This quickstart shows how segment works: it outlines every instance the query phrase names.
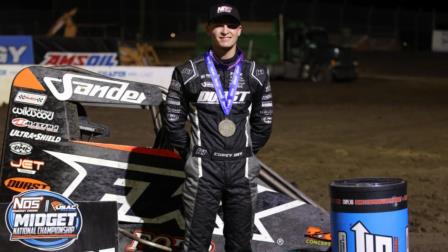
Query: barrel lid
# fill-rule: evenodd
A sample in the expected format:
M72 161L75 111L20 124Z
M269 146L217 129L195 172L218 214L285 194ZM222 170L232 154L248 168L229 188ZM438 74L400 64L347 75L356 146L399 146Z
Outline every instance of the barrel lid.
M346 192L349 193L354 191L361 192L381 192L398 191L402 191L400 192L406 191L406 181L400 178L386 178L381 177L377 178L359 178L338 180L331 182L330 187L331 191L336 192L342 193Z
M334 180L330 185L331 207L334 212L354 212L359 213L378 212L393 211L407 208L407 185L405 180L398 178L353 178L355 179Z

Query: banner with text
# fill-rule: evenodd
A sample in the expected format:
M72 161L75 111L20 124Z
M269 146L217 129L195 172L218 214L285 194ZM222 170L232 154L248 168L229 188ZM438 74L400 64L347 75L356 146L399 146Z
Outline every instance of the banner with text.
M33 42L31 36L0 36L0 64L33 64L34 62Z

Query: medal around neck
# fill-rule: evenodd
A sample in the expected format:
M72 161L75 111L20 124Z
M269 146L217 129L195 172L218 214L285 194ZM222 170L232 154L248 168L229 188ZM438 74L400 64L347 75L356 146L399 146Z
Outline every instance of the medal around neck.
M238 57L233 74L232 80L229 86L227 97L226 97L218 74L212 60L211 51L205 55L205 60L207 65L208 71L211 77L218 100L221 108L226 118L218 124L218 130L221 135L225 137L229 137L235 134L236 128L236 124L227 117L230 113L233 103L236 91L238 86L238 82L241 71L241 65L242 55Z
M234 122L227 118L226 118L220 122L218 126L219 133L223 136L225 137L229 137L233 136L236 130L236 126Z

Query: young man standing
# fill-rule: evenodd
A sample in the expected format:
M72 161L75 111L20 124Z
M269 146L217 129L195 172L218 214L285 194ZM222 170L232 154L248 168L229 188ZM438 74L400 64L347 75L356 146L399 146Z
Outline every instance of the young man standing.
M210 9L207 31L211 39L211 49L201 56L175 68L166 101L164 120L172 146L177 150L186 161L185 169L186 177L183 192L186 228L184 251L208 251L218 210L222 201L225 244L226 251L251 251L252 228L257 190L256 180L260 167L254 155L267 141L271 133L272 113L272 98L268 72L266 68L244 58L243 53L236 45L242 30L239 13L235 7L222 3ZM191 134L186 133L185 126L188 115L191 123Z

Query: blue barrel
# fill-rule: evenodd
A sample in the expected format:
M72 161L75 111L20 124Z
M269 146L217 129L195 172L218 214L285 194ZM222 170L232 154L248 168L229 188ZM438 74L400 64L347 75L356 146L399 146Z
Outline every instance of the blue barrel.
M408 220L407 197L407 182L398 178L360 178L358 179L338 180L330 183L331 207L331 223L332 245L332 252L408 252Z

